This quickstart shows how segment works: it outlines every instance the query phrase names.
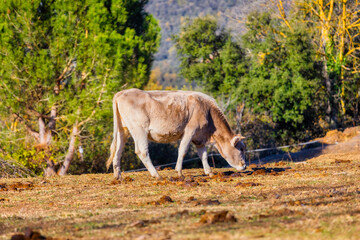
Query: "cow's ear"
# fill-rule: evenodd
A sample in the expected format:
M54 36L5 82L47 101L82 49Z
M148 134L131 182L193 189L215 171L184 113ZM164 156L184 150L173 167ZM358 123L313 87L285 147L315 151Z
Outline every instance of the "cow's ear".
M234 136L231 141L231 145L234 147L236 146L238 142L246 138L244 137L240 134L238 134Z

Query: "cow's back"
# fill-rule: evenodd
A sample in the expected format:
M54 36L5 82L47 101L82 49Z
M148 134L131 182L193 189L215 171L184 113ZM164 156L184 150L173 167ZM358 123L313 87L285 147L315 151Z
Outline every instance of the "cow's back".
M205 121L206 104L202 101L207 95L189 91L144 91L137 89L130 89L122 91L115 95L118 103L119 112L127 127L145 128L148 131L149 139L158 142L169 142L178 140L182 135L190 119L196 114L196 122L200 123Z

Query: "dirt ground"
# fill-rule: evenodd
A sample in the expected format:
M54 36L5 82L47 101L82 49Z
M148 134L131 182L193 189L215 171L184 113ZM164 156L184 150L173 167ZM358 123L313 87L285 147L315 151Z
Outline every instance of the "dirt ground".
M113 182L111 174L99 174L45 178L0 179L0 239L9 239L15 234L26 234L34 240L40 234L48 239L191 239L360 239L360 152L356 146L345 153L327 153L303 162L278 162L261 165L253 165L248 169L239 173L232 169L216 169L217 174L211 178L203 175L202 169L192 169L184 171L185 178L177 178L174 170L164 170L159 172L166 180L158 181L151 178L148 172L124 173L124 182ZM30 227L34 232L28 231Z

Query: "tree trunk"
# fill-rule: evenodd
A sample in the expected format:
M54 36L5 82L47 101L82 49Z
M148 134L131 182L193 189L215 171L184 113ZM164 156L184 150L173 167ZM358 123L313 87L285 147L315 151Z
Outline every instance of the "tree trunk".
M346 115L345 98L345 87L344 74L344 70L343 66L345 65L344 62L345 45L346 27L346 14L347 16L346 4L347 0L343 0L342 3L342 10L341 23L341 27L339 28L340 32L339 37L340 35L339 52L339 57L338 61L340 62L340 79L341 83L340 102L341 114L344 119L345 113Z
M44 171L44 176L47 177L53 176L56 175L56 171L54 162L48 159L45 161L47 162L47 166L45 170Z
M335 1L331 0L329 4L330 6L329 12L326 14L324 10L323 11L324 6L322 1L317 3L319 8L319 12L315 11L320 20L321 26L321 44L324 52L322 73L325 81L325 85L327 92L328 96L326 110L326 121L327 121L331 130L337 127L337 117L336 119L337 112L337 108L333 92L334 86L334 81L330 78L329 74L328 65L328 54L332 55L331 49L329 49L333 42L331 35L331 24L334 2Z
M56 119L57 111L56 106L52 106L50 114L50 119L48 125L48 127L50 131L54 131L56 126Z
M47 150L51 142L51 132L47 129L43 118L41 117L40 116L38 120L39 128L39 143L36 147L37 151L38 150L48 151ZM56 172L55 165L52 161L47 158L46 160L47 166L45 170L44 171L44 176L48 177L51 176L56 175Z
M336 129L337 127L337 119L336 114L337 116L337 110L335 100L333 96L333 82L330 78L328 72L326 59L325 58L323 65L323 69L322 74L325 82L325 86L327 91L327 97L326 116L326 120L329 125L330 129Z
M68 150L63 164L58 171L58 175L60 175L62 176L66 174L73 159L76 147L75 144L76 138L78 134L78 123L77 120L75 124L74 124L72 132L70 136L70 141Z
M47 131L45 123L43 118L41 117L40 116L38 120L39 128L39 146L40 144L39 148L46 148L48 144L47 143L47 139L46 135L47 135L46 133Z
M43 118L39 117L38 121L39 125L39 143L36 147L38 150L43 149L41 150L47 151L48 154L52 154L48 151L48 147L50 146L52 138L52 133L55 129L56 123L56 119L57 110L55 106L51 107L50 118L47 128L46 126ZM51 176L56 175L55 163L47 158L46 160L47 166L45 170L44 171L44 176Z

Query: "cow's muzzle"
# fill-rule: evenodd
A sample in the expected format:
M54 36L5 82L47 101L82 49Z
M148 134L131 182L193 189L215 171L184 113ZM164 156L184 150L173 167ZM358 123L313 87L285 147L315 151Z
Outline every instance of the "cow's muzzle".
M242 166L237 167L235 168L239 171L245 170L246 169L246 165L244 165Z

